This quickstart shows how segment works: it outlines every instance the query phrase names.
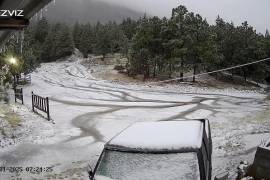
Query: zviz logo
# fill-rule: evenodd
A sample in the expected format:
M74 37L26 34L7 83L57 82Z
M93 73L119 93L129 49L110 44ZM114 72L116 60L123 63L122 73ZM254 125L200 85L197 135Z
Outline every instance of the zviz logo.
M13 16L18 17L22 17L25 15L23 13L25 12L22 10L0 10L0 17L15 17Z

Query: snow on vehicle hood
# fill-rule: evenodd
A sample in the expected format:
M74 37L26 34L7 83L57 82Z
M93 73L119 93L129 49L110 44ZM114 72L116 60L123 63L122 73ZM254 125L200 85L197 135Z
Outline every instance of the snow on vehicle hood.
M172 151L177 151L196 150L200 148L202 143L203 126L203 122L196 120L191 120L187 121L175 121L153 122L145 122L137 123L129 127L114 138L105 146L110 147L118 147L130 149L156 151L161 151L165 150Z

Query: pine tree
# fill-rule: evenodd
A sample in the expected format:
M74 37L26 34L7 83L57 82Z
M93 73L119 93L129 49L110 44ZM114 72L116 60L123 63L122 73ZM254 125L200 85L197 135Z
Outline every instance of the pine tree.
M47 20L44 16L42 19L38 21L36 26L35 29L34 36L35 40L39 41L41 44L44 43L44 42L49 31L49 25Z
M53 25L48 35L43 48L44 50L42 54L43 61L54 61L60 58L71 55L73 53L74 47L73 41L70 29L67 25L58 23L54 25Z
M136 32L137 27L137 23L136 21L131 19L132 18L126 18L128 19L124 19L122 23L120 25L121 28L128 39L129 40L131 40L132 39Z
M37 63L37 58L35 53L35 49L33 47L34 42L35 44L35 39L33 33L33 27L29 27L24 33L24 41L23 54L22 54L24 61L23 69L25 73L28 73L32 71L36 68L39 63L38 61Z
M267 29L265 34L265 38L269 38L270 36L268 29Z
M111 52L110 42L109 35L108 26L101 25L99 22L96 26L96 37L95 52L103 56L103 61L104 59L106 54Z
M133 74L142 74L144 75L144 79L148 78L150 75L150 54L149 45L151 37L151 34L149 30L149 19L145 16L141 19L139 21L139 25L136 33L133 38L132 48L131 53L131 57L130 61L131 65L130 73Z
M187 45L186 47L188 39L187 38L187 29L186 18L188 11L186 7L184 6L178 6L178 7L172 10L172 17L171 19L172 23L171 27L173 28L172 30L174 34L171 45L173 48L173 52L170 53L172 54L175 61L175 62L179 68L180 76L180 78L183 78L184 72L184 64L186 63ZM182 79L179 81L183 81L183 79Z
M66 24L60 24L59 28L55 35L55 57L56 59L71 55L73 53L74 47L73 41L70 29Z
M81 26L80 33L81 31L79 38L78 38L80 43L77 46L78 49L83 53L84 57L87 57L89 53L93 53L93 51L95 40L93 31L92 27L90 23Z
M78 48L78 50L81 43L82 30L82 26L77 22L76 22L73 28L72 34L74 42L75 49L76 48Z

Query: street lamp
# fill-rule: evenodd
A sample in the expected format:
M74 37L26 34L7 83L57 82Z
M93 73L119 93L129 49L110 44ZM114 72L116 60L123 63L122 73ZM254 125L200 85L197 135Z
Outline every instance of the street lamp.
M13 65L16 65L17 63L17 59L13 57L11 57L11 59L10 57L8 61Z
M13 76L14 81L13 88L15 89L17 84L16 69L18 67L16 67L18 63L17 59L15 57L11 56L7 58L7 60L11 67L12 71L11 72Z

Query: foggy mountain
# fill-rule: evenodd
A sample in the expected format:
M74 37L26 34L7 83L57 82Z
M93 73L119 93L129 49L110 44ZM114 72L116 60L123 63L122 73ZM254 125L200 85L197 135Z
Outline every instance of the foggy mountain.
M55 6L53 3L47 8L47 12L44 13L44 15L49 21L54 22L59 22L57 21L65 22L69 24L73 24L76 22L85 23L89 22L94 23L98 21L102 23L106 22L111 21L121 22L124 18L130 17L133 19L137 19L143 15L143 13L132 10L125 7L122 7L118 5L100 1L92 0L56 0Z

